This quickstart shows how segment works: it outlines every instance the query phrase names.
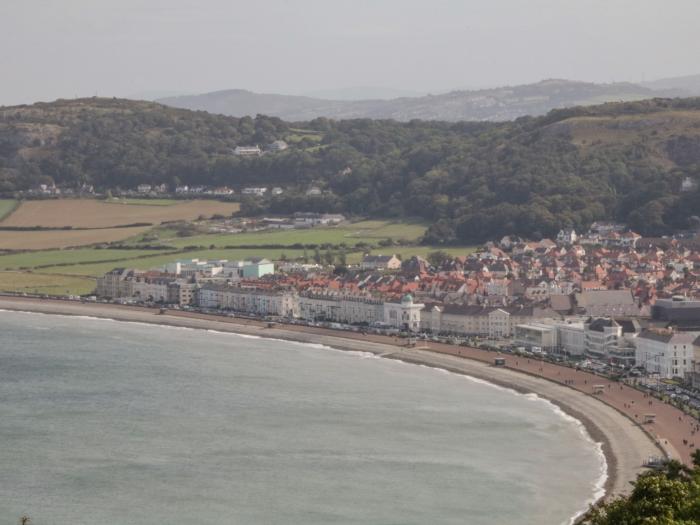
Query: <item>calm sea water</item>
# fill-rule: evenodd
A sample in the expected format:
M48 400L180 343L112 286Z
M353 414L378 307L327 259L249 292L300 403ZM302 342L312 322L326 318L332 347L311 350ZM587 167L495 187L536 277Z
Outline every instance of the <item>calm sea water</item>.
M216 333L101 320L0 312L0 523L14 524L26 512L34 525L217 524L564 524L595 495L603 464L598 447L587 438L580 425L541 400L434 369L320 347Z

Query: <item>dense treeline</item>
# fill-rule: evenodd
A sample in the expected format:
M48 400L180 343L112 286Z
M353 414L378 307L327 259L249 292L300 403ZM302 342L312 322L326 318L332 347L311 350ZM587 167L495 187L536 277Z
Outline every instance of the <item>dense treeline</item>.
M414 121L403 123L365 119L336 121L321 118L295 125L264 116L235 118L168 108L152 103L104 99L83 99L0 109L0 193L8 194L50 181L60 185L94 184L98 189L131 188L140 183L243 186L252 184L285 187L283 195L242 202L245 213L288 213L298 211L323 211L387 217L418 216L432 222L426 240L432 243L473 242L513 233L528 237L551 236L562 227L586 228L593 220L610 219L622 220L641 233L655 235L690 226L700 214L700 195L697 190L681 193L681 181L688 176L700 181L700 99L655 100L556 110L541 118L524 118L508 123L453 123ZM268 144L277 139L287 140L291 146L287 151L254 158L232 156L235 145ZM580 121L587 126L587 140L577 136ZM317 185L324 193L308 196L305 190Z

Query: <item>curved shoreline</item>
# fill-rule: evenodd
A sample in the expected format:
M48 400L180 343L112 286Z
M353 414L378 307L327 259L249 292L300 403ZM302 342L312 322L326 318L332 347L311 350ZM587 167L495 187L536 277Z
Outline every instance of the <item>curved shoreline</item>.
M96 303L79 303L71 301L32 299L0 296L0 309L41 313L92 317L116 320L229 332L313 344L320 344L341 350L370 352L379 356L442 369L476 378L521 393L533 393L557 406L566 414L580 421L592 440L601 444L607 467L607 478L604 486L605 498L629 492L630 484L643 469L642 464L650 455L660 455L660 448L650 435L626 415L596 397L524 370L491 366L492 354L488 354L488 360L461 355L471 349L453 350L444 345L446 351L437 352L432 348L407 348L399 346L388 336L363 336L322 329L310 329L297 325L283 325L267 328L265 323L255 321L173 311L162 315L151 309Z

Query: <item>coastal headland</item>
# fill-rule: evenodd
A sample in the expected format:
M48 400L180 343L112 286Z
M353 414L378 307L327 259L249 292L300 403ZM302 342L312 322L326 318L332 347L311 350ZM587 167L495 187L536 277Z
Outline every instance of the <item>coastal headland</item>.
M344 350L370 352L380 356L461 373L524 393L534 393L548 400L583 423L593 439L601 444L607 461L608 475L605 487L606 496L628 493L636 476L644 470L643 463L651 456L665 455L688 463L693 450L690 446L697 422L675 407L648 397L641 391L586 372L533 359L504 355L505 367L493 366L495 353L473 348L425 342L414 348L405 347L405 340L387 336L369 335L299 325L271 324L260 321L171 310L161 313L156 309L95 303L3 296L0 300L0 309L64 315L83 316L229 332L322 345ZM655 413L656 422L648 424L641 423L646 413ZM595 395L595 389L603 391Z

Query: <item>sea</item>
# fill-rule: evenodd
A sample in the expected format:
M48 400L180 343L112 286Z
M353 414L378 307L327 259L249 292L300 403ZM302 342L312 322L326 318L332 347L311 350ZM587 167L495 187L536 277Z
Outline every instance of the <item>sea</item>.
M33 525L222 524L419 524L520 525L567 524L601 494L606 468L600 445L592 441L581 424L547 401L439 369L325 347L225 333L87 318L0 311L0 524L14 524L25 514Z

